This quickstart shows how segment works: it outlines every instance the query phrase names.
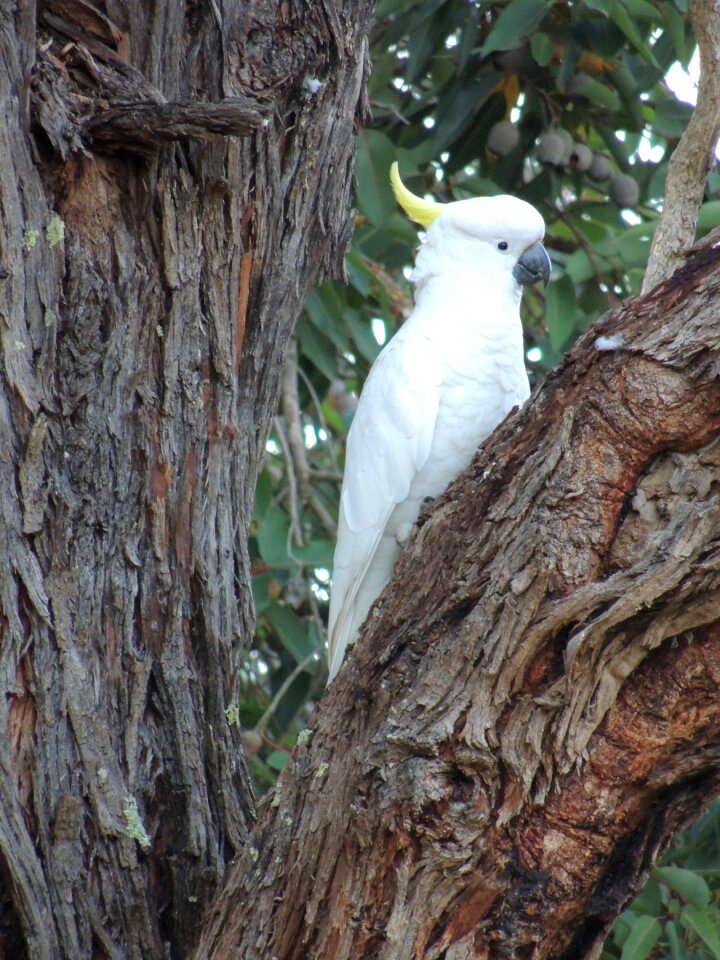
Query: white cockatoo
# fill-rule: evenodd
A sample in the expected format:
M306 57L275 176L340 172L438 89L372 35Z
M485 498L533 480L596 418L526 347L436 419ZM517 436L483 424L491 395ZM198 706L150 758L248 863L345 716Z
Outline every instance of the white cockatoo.
M410 279L416 286L415 307L409 318L376 358L363 389L348 436L331 591L328 633L329 680L338 672L346 650L391 574L399 552L427 498L436 498L469 463L476 449L513 407L521 405L529 395L519 308L523 285L548 280L552 264L542 243L545 227L542 216L528 203L510 196L476 198L443 204L416 197L403 186L395 163L390 176L397 200L409 216L428 230Z

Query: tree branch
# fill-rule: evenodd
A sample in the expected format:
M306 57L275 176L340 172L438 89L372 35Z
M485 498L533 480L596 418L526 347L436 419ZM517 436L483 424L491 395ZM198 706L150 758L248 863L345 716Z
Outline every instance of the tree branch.
M328 534L334 539L337 531L335 521L312 488L312 481L318 479L317 473L312 470L309 464L303 434L301 418L301 408L298 393L298 380L299 370L297 348L297 342L293 338L288 347L281 387L281 408L287 431L287 441L292 457L292 463L288 463L288 471L296 470L301 502L311 508ZM318 410L323 414L318 400Z
M278 707L285 695L296 679L310 664L317 657L314 650L302 659L288 675L275 693L270 703L265 710L253 729L259 736L264 737L268 725L273 718Z
M68 44L60 57L51 52L52 43L42 50L34 71L32 87L36 117L51 143L63 156L88 144L108 150L133 153L151 159L163 144L184 140L210 140L230 136L245 136L267 127L272 106L266 98L231 97L215 102L187 101L168 102L160 91L143 75L98 41L85 36L84 41ZM80 38L83 32L63 23L64 31ZM44 18L57 27L56 18L45 10Z
M648 264L642 286L643 294L667 278L684 262L684 255L693 243L707 175L715 161L715 151L720 135L720 0L690 0L690 14L700 54L700 74L696 107L669 163L662 214L654 234Z
M256 106L240 98L228 98L216 103L191 102L181 103L130 102L111 106L100 106L84 128L87 138L92 142L128 151L152 155L164 143L182 140L211 140L219 137L247 135L266 126L269 119Z
M294 462L291 450L281 418L276 416L274 420L274 426L286 465L286 473L288 481L288 509L290 520L287 549L290 556L292 556L292 543L299 547L304 545L304 538L300 521L300 500Z

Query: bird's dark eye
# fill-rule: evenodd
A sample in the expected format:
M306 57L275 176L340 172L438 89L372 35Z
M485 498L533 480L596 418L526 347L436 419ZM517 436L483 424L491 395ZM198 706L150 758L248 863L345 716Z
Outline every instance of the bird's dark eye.
M505 241L500 241L497 246L499 250L504 251L508 250L508 243Z

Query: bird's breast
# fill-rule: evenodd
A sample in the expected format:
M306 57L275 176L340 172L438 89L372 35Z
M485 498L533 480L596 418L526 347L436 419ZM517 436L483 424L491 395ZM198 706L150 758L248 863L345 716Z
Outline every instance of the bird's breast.
M474 365L459 363L454 368L449 367L441 385L441 393L435 428L427 460L414 477L406 500L396 508L388 526L388 533L401 541L407 536L427 497L435 498L468 466L478 447L514 407L522 405L530 394L521 346L512 360L508 357L506 362L499 362L497 353L492 364L485 355L476 356Z
M428 463L436 463L438 471L449 474L448 481L467 465L478 446L484 440L515 406L520 406L527 398L529 391L527 376L524 367L518 366L501 370L497 368L487 375L478 374L474 379L461 377L452 378L443 386L437 420Z
M400 352L411 339L420 338L428 346L424 354L432 359L431 364L412 369L410 394L425 391L429 380L438 391L438 401L432 435L426 456L414 475L405 502L398 503L386 528L386 534L401 542L410 530L426 498L439 496L450 482L467 467L478 447L513 407L523 404L530 392L524 364L523 334L517 304L505 301L496 291L437 286L427 289L414 313L393 341Z

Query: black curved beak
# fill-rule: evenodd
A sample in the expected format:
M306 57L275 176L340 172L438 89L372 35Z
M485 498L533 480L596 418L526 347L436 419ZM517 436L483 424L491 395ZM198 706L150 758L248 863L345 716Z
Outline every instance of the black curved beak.
M525 250L513 268L513 275L517 282L522 285L534 284L541 281L546 285L549 279L552 267L548 253L541 242L537 241Z

